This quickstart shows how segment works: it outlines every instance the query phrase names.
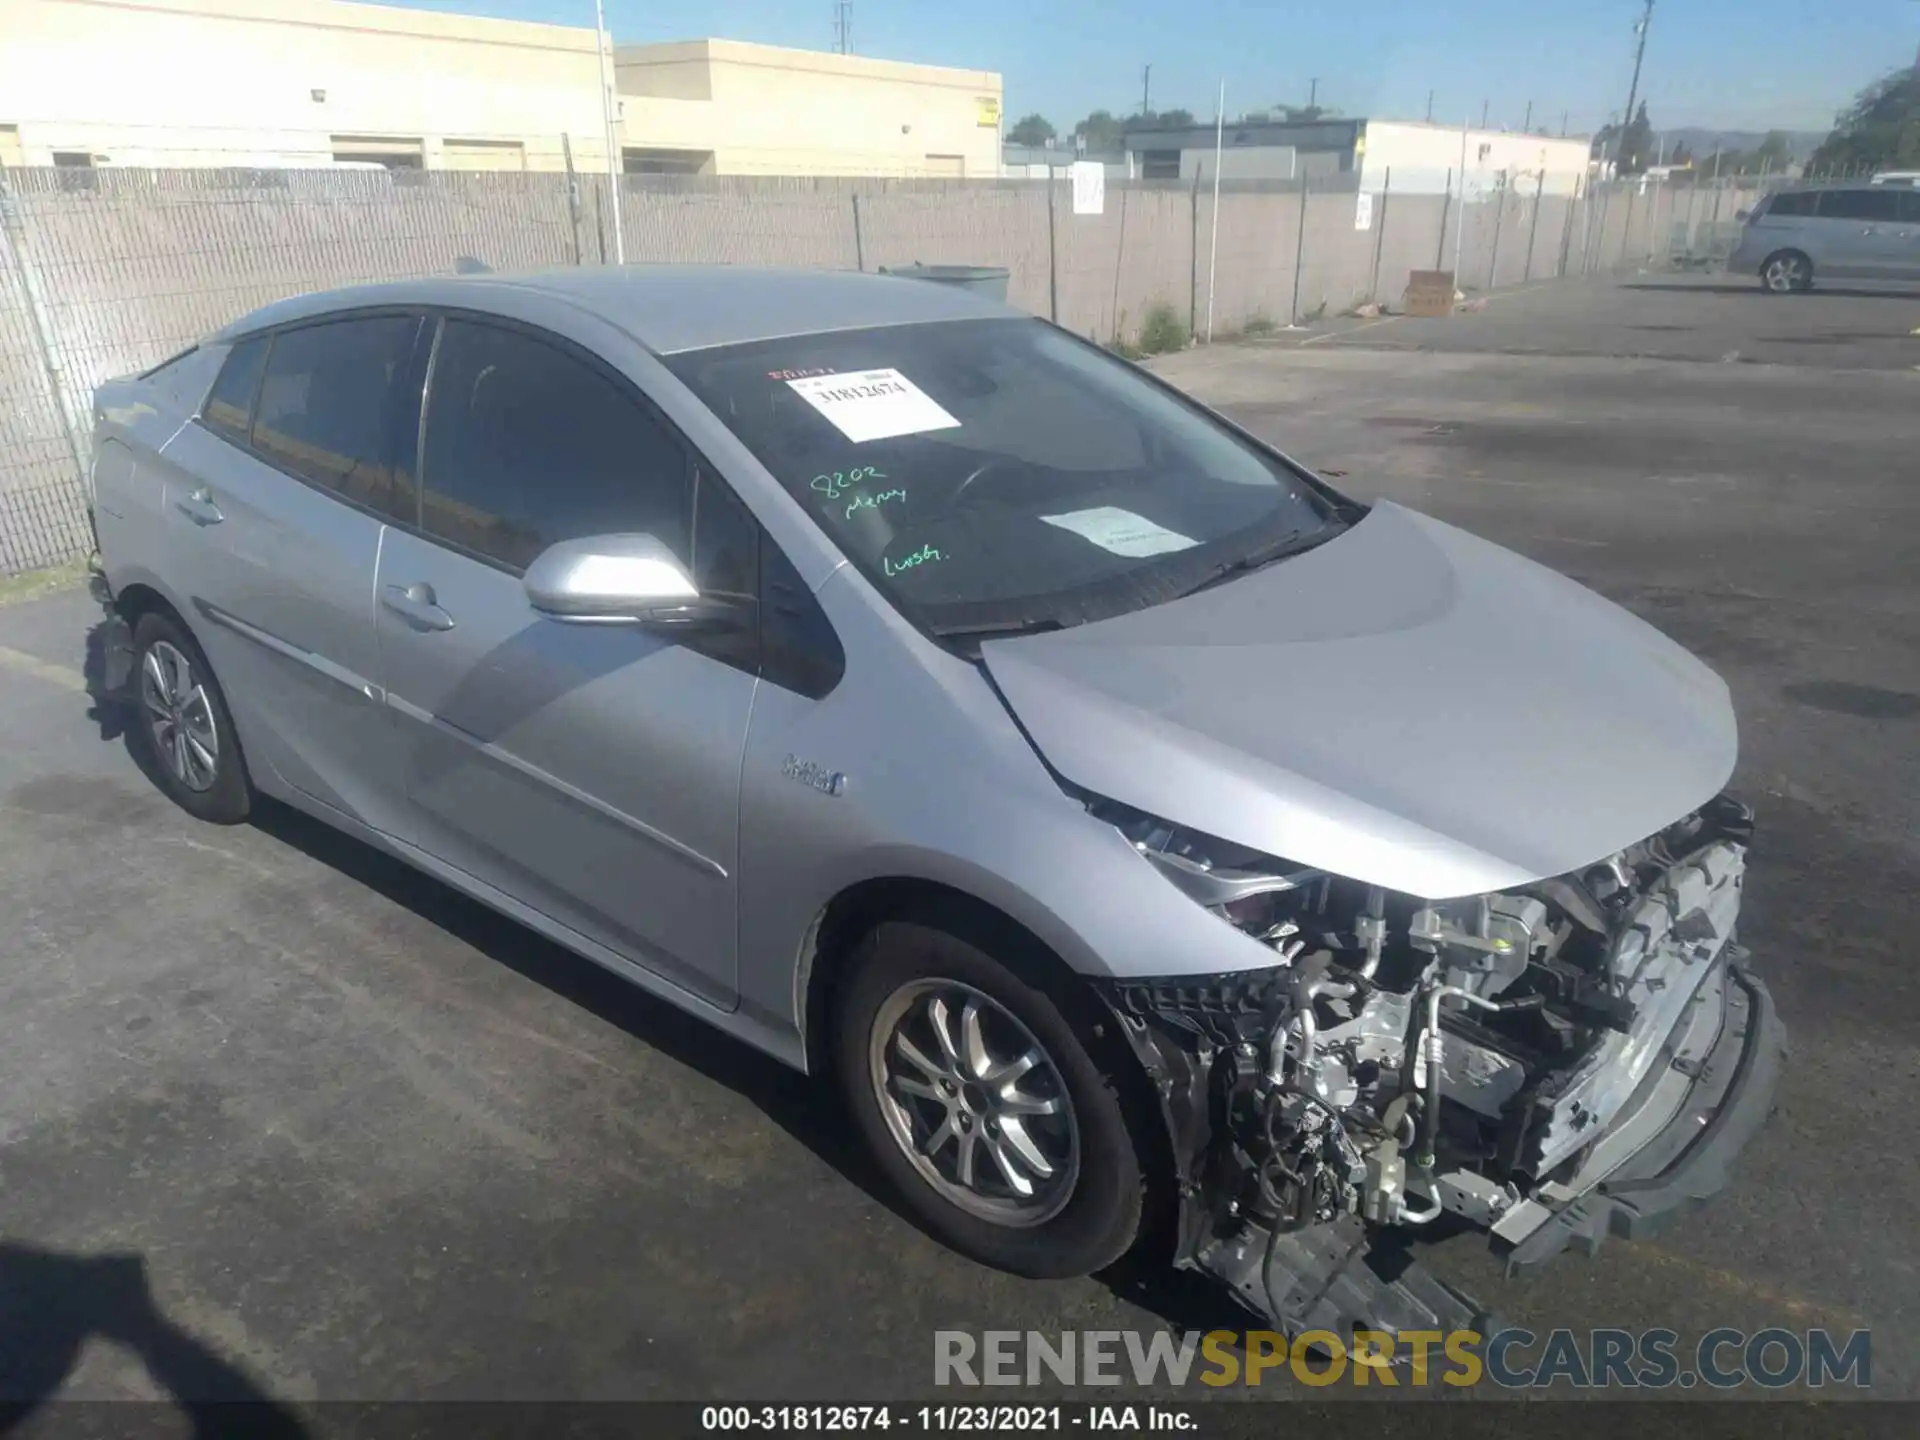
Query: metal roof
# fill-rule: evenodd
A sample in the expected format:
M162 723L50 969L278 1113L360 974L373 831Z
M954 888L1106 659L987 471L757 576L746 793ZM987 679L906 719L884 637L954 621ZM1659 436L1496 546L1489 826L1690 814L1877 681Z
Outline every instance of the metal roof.
M570 268L520 274L461 275L392 282L315 293L269 305L232 323L220 333L229 337L345 309L385 305L443 305L486 310L488 292L505 287L538 293L604 318L658 354L837 330L1025 314L959 287L922 280L843 271L739 267L719 265L632 265Z

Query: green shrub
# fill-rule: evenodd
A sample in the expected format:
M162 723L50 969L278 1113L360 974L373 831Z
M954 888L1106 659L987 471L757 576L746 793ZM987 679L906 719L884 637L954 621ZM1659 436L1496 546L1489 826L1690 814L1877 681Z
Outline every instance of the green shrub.
M1188 328L1169 303L1159 302L1149 309L1141 328L1138 344L1141 351L1150 356L1185 349L1189 339Z
M1279 327L1275 321L1263 312L1256 312L1246 322L1242 330L1242 334L1249 337L1265 336L1276 332Z

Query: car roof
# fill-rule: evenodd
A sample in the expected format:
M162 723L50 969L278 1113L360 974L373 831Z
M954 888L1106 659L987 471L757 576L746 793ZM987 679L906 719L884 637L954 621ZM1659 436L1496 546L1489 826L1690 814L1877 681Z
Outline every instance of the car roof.
M351 287L305 295L266 306L227 325L217 338L227 339L337 311L387 305L439 305L486 311L503 290L549 297L554 304L596 314L660 355L745 342L882 326L1025 315L1014 309L956 285L912 278L843 271L700 265L632 265L569 268L527 273L444 276Z

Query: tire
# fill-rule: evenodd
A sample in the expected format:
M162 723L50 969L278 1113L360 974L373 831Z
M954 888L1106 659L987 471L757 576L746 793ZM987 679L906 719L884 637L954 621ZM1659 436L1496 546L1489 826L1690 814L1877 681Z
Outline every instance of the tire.
M835 1056L846 1099L877 1165L916 1217L949 1247L990 1266L1035 1279L1086 1275L1114 1263L1132 1247L1142 1230L1148 1192L1143 1151L1127 1118L1123 1086L1100 1060L1088 998L1032 982L996 959L989 949L1008 950L1008 942L961 916L882 922L858 945L836 1009ZM950 1100L909 1095L891 1087L905 1080L932 1088L930 1074L905 1060L898 1040L906 1034L922 1057L945 1063L935 1043L928 1042L932 1000L939 998L955 1023L974 1005L985 1047L996 1063L1038 1050L1042 1061L1002 1086L964 1085ZM933 1158L909 1156L904 1132L926 1142L942 1125L969 1125L982 1190L1003 1192L955 1197L962 1134L953 1133ZM991 1155L996 1146L1035 1191L1031 1199L1015 1195ZM1053 1170L1050 1179L1020 1158L1038 1151ZM1064 1113L1036 1114L1034 1103L1064 1105ZM929 1177L927 1168L952 1171L940 1182ZM957 1022L951 1027L965 1048L966 1028ZM1016 1125L1028 1148L1013 1142Z
M221 825L244 822L251 810L253 790L228 707L206 657L186 628L170 615L151 610L138 619L133 634L133 663L130 684L133 714L127 735L141 769L181 808L201 820Z
M1759 272L1763 287L1769 294L1804 293L1812 288L1813 268L1809 257L1796 250L1782 250L1771 255L1762 263Z

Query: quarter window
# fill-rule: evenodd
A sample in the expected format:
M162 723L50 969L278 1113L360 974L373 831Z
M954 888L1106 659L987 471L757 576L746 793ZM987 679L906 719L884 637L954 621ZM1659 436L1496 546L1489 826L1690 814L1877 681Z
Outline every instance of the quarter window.
M201 420L210 430L235 443L246 445L252 409L269 343L267 336L258 336L240 341L231 350L203 407Z
M434 359L422 458L424 493L422 525L429 534L518 570L555 542L599 534L648 532L689 563L692 523L692 466L678 439L647 411L621 382L555 345L503 327L451 319L445 322ZM722 546L713 563L728 570Z
M417 316L379 316L307 325L277 334L268 361L252 430L252 447L262 458L309 483L403 520L413 521L415 511L409 446L400 434L403 409L401 379L408 368L420 322Z

